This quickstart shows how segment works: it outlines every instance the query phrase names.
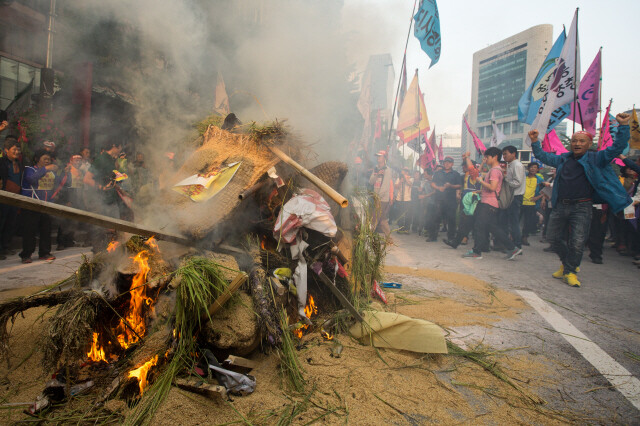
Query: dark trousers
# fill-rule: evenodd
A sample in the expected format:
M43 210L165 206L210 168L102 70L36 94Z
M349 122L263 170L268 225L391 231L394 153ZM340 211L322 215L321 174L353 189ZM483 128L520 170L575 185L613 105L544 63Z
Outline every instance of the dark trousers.
M548 205L544 211L543 217L544 215L543 224L543 234L542 234L544 238L547 238L547 232L549 220L552 210L551 206L550 208Z
M438 229L443 220L447 227L447 239L452 240L455 238L456 232L456 220L457 204L455 201L445 200L440 200L434 206L434 213L431 219L428 230L430 238L437 238Z
M597 260L602 260L604 242L607 230L607 210L592 208L592 217L590 225L589 236L587 242L587 246L589 249L589 255L591 259Z
M536 206L534 205L522 205L522 214L523 222L522 233L522 237L526 238L531 235L537 233L537 226L538 220Z
M475 215L467 215L461 212L460 220L457 231L456 237L451 242L453 246L457 247L465 237L467 237L474 227L475 221Z
M521 236L522 238L520 227L520 216L521 208L523 200L523 195L515 195L510 206L506 209L508 228L509 233L515 246L517 247L521 247Z
M11 243L12 239L15 234L17 214L18 214L18 209L15 207L7 205L0 205L0 248L7 250L11 249Z
M475 213L474 235L475 241L473 251L478 254L489 251L489 233L493 234L496 242L503 245L509 252L513 251L515 247L513 243L508 237L505 224L499 224L498 219L498 208L489 205L484 203L479 203L476 208Z
M565 273L576 273L576 268L580 266L585 245L588 239L591 224L592 210L592 201L570 204L564 204L560 201L553 209L550 218L548 227L547 236L554 250L558 255L563 265Z
M35 250L36 244L36 235L39 235L39 256L45 256L50 254L51 250L51 216L38 212L23 209L21 213L23 222L23 237L22 251L19 255L23 259L31 256Z

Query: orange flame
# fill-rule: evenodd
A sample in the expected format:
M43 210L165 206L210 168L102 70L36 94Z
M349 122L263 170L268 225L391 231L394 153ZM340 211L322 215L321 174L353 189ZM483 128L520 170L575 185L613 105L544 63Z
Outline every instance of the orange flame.
M93 342L90 350L87 355L90 360L96 362L103 361L107 362L104 350L101 346L98 345L98 333L93 332Z
M107 252L111 253L114 252L119 245L119 242L115 241L112 241L108 244L107 248Z
M318 310L314 300L310 293L308 296L308 302L305 307L304 312L307 318L311 318L311 316L317 314ZM303 324L295 330L293 330L293 334L298 338L302 338L303 330L307 329L310 326L307 324Z
M135 343L139 340L139 336L144 336L146 329L145 318L144 313L146 305L153 309L154 300L146 295L146 285L145 285L150 268L148 264L149 253L143 250L136 255L133 259L139 266L139 272L133 277L130 289L130 293L131 297L128 311L125 317L126 322L131 328L127 327L122 319L116 330L118 342L123 349L127 349L131 344Z
M160 250L156 240L153 236L146 240L145 244L147 245L154 250L158 252L160 252Z
M137 378L140 390L141 396L148 384L147 376L151 368L157 364L158 359L158 355L156 355L141 366L129 372L128 376L129 378L133 377Z
M327 340L333 340L334 336L326 331L325 330L321 330L321 334L324 339Z

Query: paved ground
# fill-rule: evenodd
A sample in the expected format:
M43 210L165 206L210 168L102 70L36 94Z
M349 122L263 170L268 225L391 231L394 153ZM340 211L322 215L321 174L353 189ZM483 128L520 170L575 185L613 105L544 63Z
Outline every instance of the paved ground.
M30 264L22 264L18 255L8 256L6 260L0 260L0 291L5 291L10 289L48 285L52 284L59 280L67 277L76 271L82 260L82 254L91 255L91 247L75 247L59 251L54 251L52 254L58 258L52 262L41 261L37 260L37 254L34 258L34 262Z
M523 313L517 321L503 321L492 330L471 327L459 332L471 334L498 348L528 347L531 353L541 353L559 363L561 375L556 395L550 394L546 398L572 400L571 408L587 407L599 416L624 423L640 423L640 384L635 377L640 377L640 363L633 355L640 355L640 314L638 310L640 270L631 263L631 258L618 255L613 249L605 249L604 265L592 264L586 254L579 277L582 282L582 288L572 288L550 276L560 266L556 255L542 250L547 245L539 242L537 237L530 238L531 244L516 261L506 261L502 253L493 252L485 255L481 260L460 257L471 246L461 246L455 251L440 241L429 243L415 235L392 235L396 245L391 246L386 264L465 273L487 281L498 287L519 294L531 305L539 301L544 307L556 310L558 316L532 309ZM615 385L605 379L587 357L607 373ZM618 364L630 373L615 368ZM627 394L626 399L619 390Z

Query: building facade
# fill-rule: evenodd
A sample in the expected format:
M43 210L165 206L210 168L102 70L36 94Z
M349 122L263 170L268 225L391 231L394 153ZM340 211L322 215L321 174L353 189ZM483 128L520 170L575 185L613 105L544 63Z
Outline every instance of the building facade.
M537 74L541 65L553 44L553 25L545 24L533 27L474 53L473 60L471 105L468 109L468 120L472 129L488 148L493 132L491 118L494 113L497 126L505 135L505 139L500 146L514 145L521 151L520 156L521 161L529 161L530 149L525 141L529 125L518 122L517 105L520 98ZM473 147L473 142L463 123L463 136L462 147Z
M13 101L17 94L23 91L33 80L32 93L37 94L40 88L40 70L45 64L47 41L47 23L49 8L49 1L0 1L0 110L4 110Z

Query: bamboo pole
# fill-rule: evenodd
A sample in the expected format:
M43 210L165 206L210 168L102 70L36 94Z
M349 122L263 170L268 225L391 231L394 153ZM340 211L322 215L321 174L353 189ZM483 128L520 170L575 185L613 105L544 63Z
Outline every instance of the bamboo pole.
M115 229L119 231L128 232L147 237L154 237L158 239L177 243L188 246L193 246L197 241L181 235L158 230L126 221L49 202L43 201L4 191L0 191L0 203L69 219L78 221L105 228Z
M278 148L270 145L269 149L280 159L295 169L312 183L315 185L343 208L348 207L348 200L343 196L305 168L290 157Z

